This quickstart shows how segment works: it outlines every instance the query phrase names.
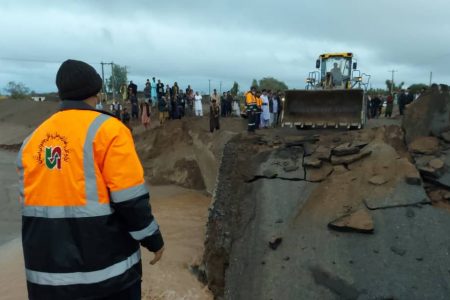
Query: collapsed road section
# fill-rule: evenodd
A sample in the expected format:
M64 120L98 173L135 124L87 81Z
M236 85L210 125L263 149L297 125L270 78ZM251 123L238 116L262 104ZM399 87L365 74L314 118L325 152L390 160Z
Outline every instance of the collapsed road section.
M311 132L307 135L291 135L282 131L267 131L257 136L236 136L225 146L212 207L210 211L205 245L204 262L208 285L218 299L447 299L450 294L450 236L447 232L450 225L450 211L433 206L449 197L446 184L447 151L450 147L444 128L437 134L432 152L420 152L417 148L430 146L425 136L415 137L405 144L404 132L398 125L373 129L347 132ZM443 200L430 200L430 193L437 190ZM444 91L432 91L441 97ZM433 135L428 130L423 135Z

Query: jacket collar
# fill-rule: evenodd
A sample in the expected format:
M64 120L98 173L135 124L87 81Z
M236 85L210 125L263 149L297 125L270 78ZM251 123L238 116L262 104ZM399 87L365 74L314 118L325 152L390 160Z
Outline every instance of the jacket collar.
M60 105L60 110L78 109L79 110L96 110L95 108L89 105L83 101L73 100L63 100Z
M76 110L85 110L96 111L100 113L109 115L120 120L118 117L111 113L103 110L98 110L94 107L91 106L83 101L73 100L63 100L60 105L60 111L75 109Z

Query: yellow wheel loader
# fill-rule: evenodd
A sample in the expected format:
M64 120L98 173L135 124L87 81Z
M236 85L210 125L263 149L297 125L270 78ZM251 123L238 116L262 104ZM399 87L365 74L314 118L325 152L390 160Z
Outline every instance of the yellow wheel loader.
M370 80L370 76L357 70L357 65L352 53L329 53L322 54L316 62L316 71L310 72L306 82L307 84L304 90L287 90L283 99L282 124L283 127L311 128L336 128L359 129L363 127L366 121L366 106L365 91Z

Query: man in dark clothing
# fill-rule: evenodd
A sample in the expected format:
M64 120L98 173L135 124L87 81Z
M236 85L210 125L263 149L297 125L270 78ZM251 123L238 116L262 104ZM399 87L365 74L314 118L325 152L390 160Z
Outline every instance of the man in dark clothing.
M220 110L218 105L217 104L215 99L213 99L210 108L210 132L214 132L214 130L219 130L220 128L219 117L220 119Z
M185 110L186 98L186 94L184 94L181 90L180 93L178 95L177 103L179 110L179 117L180 119L185 116Z
M226 116L231 116L232 112L232 104L234 99L233 98L233 97L229 91L228 90L226 97Z
M130 128L129 124L130 120L130 116L129 111L128 113L126 106L124 109L123 107L121 118L122 122L129 128Z
M405 93L405 90L401 90L401 94L399 95L398 100L399 111L400 115L402 115L404 114L404 110L405 106L407 103L407 97Z
M131 92L136 95L137 95L137 85L132 82L134 81L130 81L130 84L128 86L129 91L131 88Z
M371 113L371 117L373 118L377 118L379 113L379 110L381 106L381 100L377 94L372 100Z
M160 100L164 94L164 85L159 79L158 82L156 86L157 92L156 90L157 94L157 99Z
M282 95L280 91L277 91L276 100L278 104L277 116L276 117L276 125L279 125L281 116L281 113L283 109L283 103L281 99L282 97Z
M161 125L163 124L168 117L168 105L166 100L164 96L162 96L158 101L159 118L160 124Z
M220 102L221 106L220 108L221 116L224 117L226 116L226 103L227 101L226 92L223 92L222 97L221 95Z
M171 97L170 104L170 110L169 115L170 119L180 119L180 112L178 102L178 97Z
M137 120L139 116L139 111L138 100L136 94L132 93L130 100L131 104L131 115L132 119Z
M56 76L56 83L61 101L60 110L45 121L24 142L18 154L17 167L19 173L20 203L22 214L22 243L28 292L27 299L38 300L61 299L68 300L91 299L114 299L141 300L140 288L142 276L141 245L156 254L152 264L160 259L164 250L162 236L150 206L150 195L146 184L142 165L137 154L131 133L120 121L106 112L94 109L102 86L102 79L93 67L81 61L67 60L60 67Z
M407 88L406 104L407 105L413 102L414 100L414 95L409 88L408 90Z
M180 90L178 85L177 82L174 82L174 84L171 89L171 97L173 98L177 98Z

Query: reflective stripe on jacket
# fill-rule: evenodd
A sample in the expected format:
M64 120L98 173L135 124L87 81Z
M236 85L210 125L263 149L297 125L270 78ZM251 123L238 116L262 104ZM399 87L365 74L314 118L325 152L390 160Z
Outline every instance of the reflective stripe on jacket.
M20 200L22 208L22 235L29 299L88 299L108 296L125 288L141 279L140 244L152 251L159 250L163 244L162 237L149 205L149 193L144 182L143 169L136 152L130 131L116 118L95 110L82 101L63 101L62 109L39 126L23 144L18 156L18 169L20 177Z

